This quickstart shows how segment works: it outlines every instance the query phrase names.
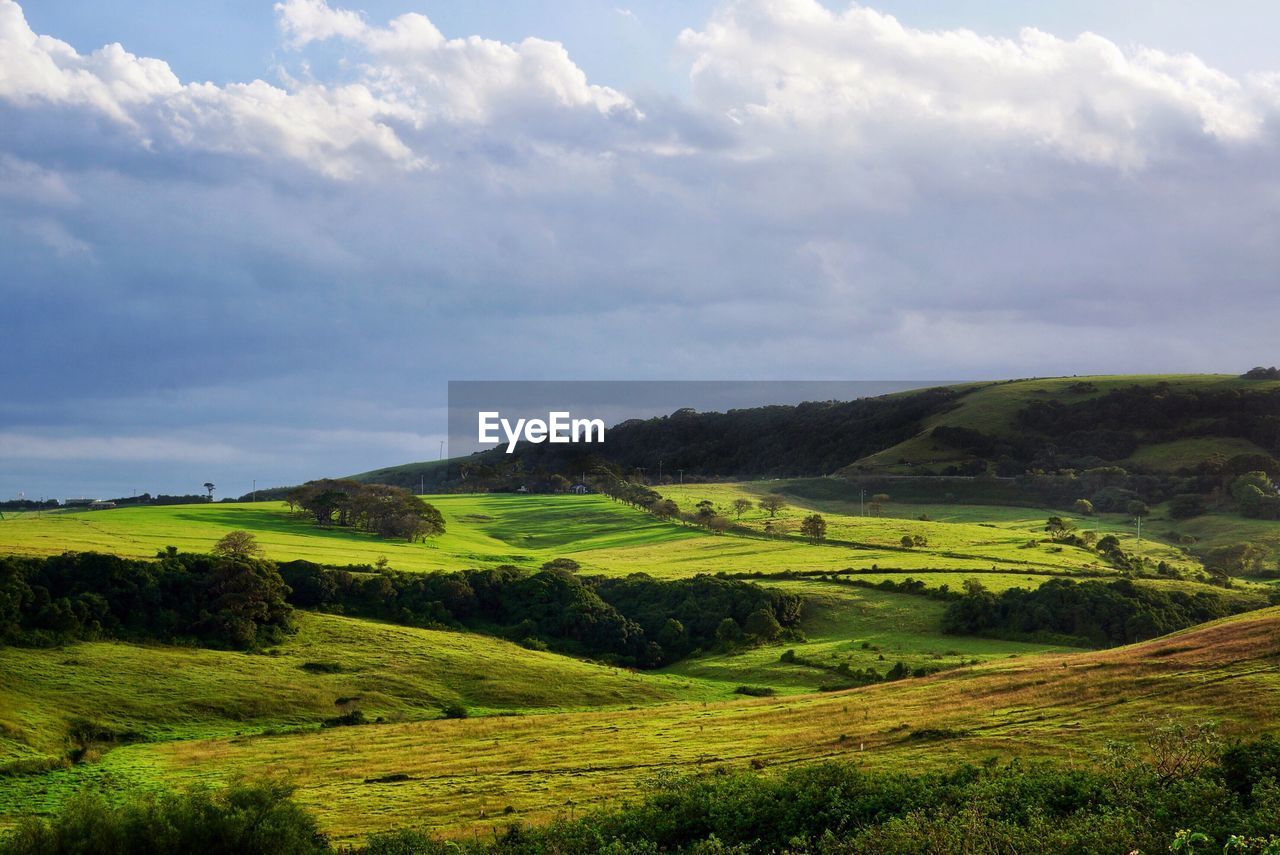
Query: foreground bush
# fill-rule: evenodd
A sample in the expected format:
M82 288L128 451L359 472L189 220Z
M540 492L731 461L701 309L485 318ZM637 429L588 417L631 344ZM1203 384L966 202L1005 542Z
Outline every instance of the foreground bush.
M249 785L237 784L217 793L198 788L184 793L145 797L121 806L108 805L100 796L85 793L72 800L53 821L28 820L0 842L0 855L196 855L308 855L332 851L313 818L291 799L293 789L285 784L271 782Z

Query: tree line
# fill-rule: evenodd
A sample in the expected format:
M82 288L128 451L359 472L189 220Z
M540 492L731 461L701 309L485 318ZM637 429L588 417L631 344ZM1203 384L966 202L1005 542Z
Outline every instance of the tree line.
M966 582L964 595L950 604L943 615L943 631L950 634L991 635L1000 637L1056 639L1068 643L1103 647L1147 640L1209 621L1269 605L1265 597L1228 596L1210 591L1187 592L1137 584L1130 580L1075 582L1063 579L1052 579L1034 589L1012 588L995 595L973 579Z
M801 618L802 600L795 595L745 582L704 575L688 579L657 580L639 573L622 579L578 575L575 561L558 558L535 572L511 566L427 574L405 573L383 568L334 568L303 561L281 563L279 572L292 590L291 601L299 607L390 621L411 626L472 630L511 639L529 647L597 658L648 669L672 663L696 651L765 642L793 636Z
M383 567L328 567L301 560L276 564L262 559L250 534L232 531L219 542L215 555L182 554L169 547L153 561L93 553L69 553L47 558L0 557L0 645L49 646L91 639L155 640L237 649L257 648L280 641L293 630L293 607L379 619L410 626L475 631L510 639L529 647L603 659L624 665L647 668L669 664L699 650L734 647L796 637L804 602L799 596L747 582L711 576L665 581L638 574L622 579L580 576L572 559L556 559L535 572L511 566L429 574L403 573Z

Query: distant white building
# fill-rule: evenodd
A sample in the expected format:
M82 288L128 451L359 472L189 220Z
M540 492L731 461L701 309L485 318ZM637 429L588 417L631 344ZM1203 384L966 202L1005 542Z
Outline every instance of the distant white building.
M586 494L590 492L589 488L583 484L576 484L571 487L571 493L581 495Z

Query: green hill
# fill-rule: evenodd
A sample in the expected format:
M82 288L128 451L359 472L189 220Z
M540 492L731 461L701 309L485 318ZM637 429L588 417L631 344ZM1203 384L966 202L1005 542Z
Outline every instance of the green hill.
M553 472L572 477L605 464L625 477L642 468L653 478L661 461L666 474L683 470L685 479L825 476L839 472L854 475L1016 475L1028 470L1118 465L1138 471L1165 474L1192 469L1215 455L1280 455L1280 381L1224 375L1127 375L1026 379L939 387L852 401L744 408L722 413L682 410L665 417L629 421L609 428L606 444L586 452L578 447L522 444L512 456L495 450L464 458L393 466L352 476L355 480L434 489L548 489Z
M1256 736L1280 726L1280 678L1273 663L1280 654L1280 609L1267 609L1137 645L1100 652L1025 656L916 679L840 692L717 703L679 703L637 709L462 720L429 720L245 738L229 737L120 746L107 754L96 769L114 787L160 779L171 783L224 781L236 776L288 775L300 784L298 799L318 814L326 831L342 840L393 827L412 826L450 835L498 833L512 821L541 821L634 796L643 780L659 771L786 766L821 759L848 759L870 769L939 769L959 761L980 762L988 757L1055 760L1092 765L1110 740L1131 741L1170 712L1192 721L1216 719L1227 738ZM43 796L26 807L63 798L76 779L42 782ZM32 799L36 789L21 780L0 784L0 789Z
M936 438L937 428L973 431L993 440L1044 435L1019 423L1019 416L1033 405L1073 408L1116 395L1117 408L1125 402L1120 395L1148 390L1144 398L1166 404L1184 397L1221 395L1223 409L1245 402L1258 411L1254 414L1263 419L1280 417L1280 381L1247 379L1225 375L1127 375L1014 380L971 387L954 408L925 419L916 436L851 462L851 473L884 472L911 474L923 466L942 471L948 466L989 459L974 451ZM1135 443L1134 451L1107 461L1161 472L1193 467L1215 454L1276 453L1280 450L1280 435L1274 430L1275 422L1263 421L1259 438L1238 435L1245 427L1222 420L1216 425L1198 413L1180 414L1176 408L1168 407L1169 413L1110 413L1121 418L1121 433L1127 433Z

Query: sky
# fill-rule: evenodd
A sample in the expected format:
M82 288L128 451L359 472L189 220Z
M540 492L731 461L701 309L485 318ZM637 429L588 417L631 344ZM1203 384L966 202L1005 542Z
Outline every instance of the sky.
M710 0L636 3L388 0L223 0L175 5L154 0L0 0L0 338L8 350L0 374L0 499L197 492L211 480L222 496L437 456L448 380L905 380L1147 372L1236 372L1277 361L1280 61L1273 58L1280 11L1262 0L1093 2Z

